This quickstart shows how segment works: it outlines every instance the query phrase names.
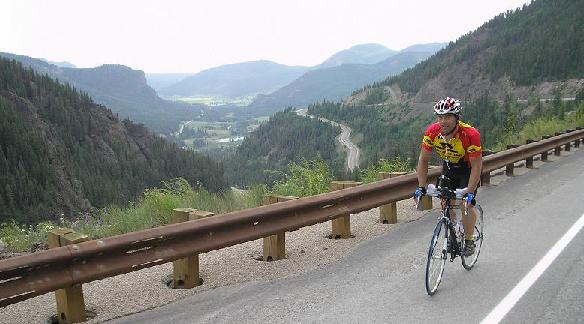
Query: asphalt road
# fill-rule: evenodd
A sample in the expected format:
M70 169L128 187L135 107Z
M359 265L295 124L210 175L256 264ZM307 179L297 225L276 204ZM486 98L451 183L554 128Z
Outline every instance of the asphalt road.
M347 170L353 171L359 164L360 153L360 149L350 140L351 130L348 126L323 118L318 118L319 120L333 125L341 128L341 133L336 139L342 146L346 147L347 151ZM311 118L315 117L311 115L307 115L307 109L301 109L297 110L297 114L301 116L308 116Z
M353 171L356 166L357 168L359 161L360 151L358 147L350 140L351 129L347 126L342 124L331 122L341 127L341 133L338 137L338 141L344 146L348 149L347 158L347 170Z
M437 211L429 212L417 221L404 224L397 229L359 246L341 262L317 271L289 279L263 283L255 282L208 291L162 307L116 320L115 323L327 323L335 322L344 323L477 323L484 320L562 237L584 214L584 149L569 154L556 161L544 163L528 173L514 177L500 184L479 189L478 200L485 210L485 238L479 261L471 271L463 270L459 259L447 263L443 280L437 293L431 297L426 294L424 286L425 257L432 230L436 221ZM502 323L562 323L583 322L584 315L584 231L580 231L543 273L525 292L503 317Z

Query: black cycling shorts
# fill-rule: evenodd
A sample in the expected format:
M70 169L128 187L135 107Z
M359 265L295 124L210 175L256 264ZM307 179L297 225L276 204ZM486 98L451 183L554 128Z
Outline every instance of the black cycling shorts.
M454 166L450 165L447 165L445 161L443 164L443 169L442 174L450 179L448 186L451 190L460 189L468 187L469 181L470 179L471 169L468 165L464 164ZM477 190L474 191L475 197L477 196Z

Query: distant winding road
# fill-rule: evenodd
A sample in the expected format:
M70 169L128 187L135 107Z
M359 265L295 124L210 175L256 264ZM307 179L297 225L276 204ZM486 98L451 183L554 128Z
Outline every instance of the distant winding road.
M359 165L360 150L350 139L351 130L348 126L323 118L318 118L319 120L333 125L341 128L341 133L336 139L340 144L347 148L347 169L352 171ZM315 116L309 115L307 113L307 109L301 109L297 110L297 114L301 116L307 116L311 118L315 118Z

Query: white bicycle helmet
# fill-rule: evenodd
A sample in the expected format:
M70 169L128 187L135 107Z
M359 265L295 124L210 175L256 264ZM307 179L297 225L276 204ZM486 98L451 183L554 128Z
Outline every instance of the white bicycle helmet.
M459 115L462 109L459 100L454 99L449 97L446 97L446 98L439 101L433 106L434 111L436 115L441 115L452 114Z

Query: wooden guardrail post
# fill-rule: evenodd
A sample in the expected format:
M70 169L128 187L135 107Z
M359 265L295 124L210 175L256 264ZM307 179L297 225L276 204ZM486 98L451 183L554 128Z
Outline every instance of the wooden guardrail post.
M506 172L505 172L507 176L513 176L514 172L514 164L512 163L506 165ZM519 147L519 145L515 144L509 144L505 147L508 149L511 149Z
M193 255L185 258L173 261L173 279L170 284L170 288L183 288L188 289L193 288L202 284L202 281L199 274L199 254ZM214 216L214 213L205 211L201 211L190 208L177 208L172 210L172 224L195 220L212 216Z
M580 144L581 141L584 145L584 138L580 138L582 139L578 139L574 141L574 146L577 148L579 148ZM577 129L578 131L584 129L583 127L576 127L576 131Z
M331 238L336 239L340 238L345 239L351 237L350 218L350 214L345 214L336 218L331 221L332 227L332 231ZM331 181L331 191L334 191L354 187L362 184L362 182L350 181Z
M273 261L277 260L284 259L286 254L285 243L285 232L282 232L263 238L263 261ZM290 200L298 199L298 197L291 196L271 195L266 195L262 204L267 205Z
M556 156L560 156L561 154L561 145L557 147L556 147L554 151L554 155ZM562 135L564 133L562 132L556 132L555 135L556 136Z
M388 204L386 204L379 207L380 219L381 223L386 224L393 224L397 223L397 207L396 202L391 202ZM407 174L407 172L379 172L378 176L378 180L382 180L384 179L391 178Z
M480 179L481 186L486 186L490 185L490 172L486 172L481 174ZM483 150L482 153L483 158L484 157L493 154L494 152L490 150Z
M565 144L565 151L569 151L567 152L571 151L571 143L569 142ZM575 130L573 129L570 129L566 130L566 133L572 132Z
M54 291L55 292L58 323L77 323L87 321L84 298L81 284ZM83 242L88 240L87 236L73 231L72 229L60 228L48 232L47 241L49 248L55 248Z
M541 161L546 161L550 160L548 158L548 151L546 151L541 153ZM547 135L543 136L542 135L542 140L543 140L551 138L551 136Z
M526 158L526 168L533 168L533 156ZM526 144L528 144L536 142L535 140L531 139L527 139L526 142Z

